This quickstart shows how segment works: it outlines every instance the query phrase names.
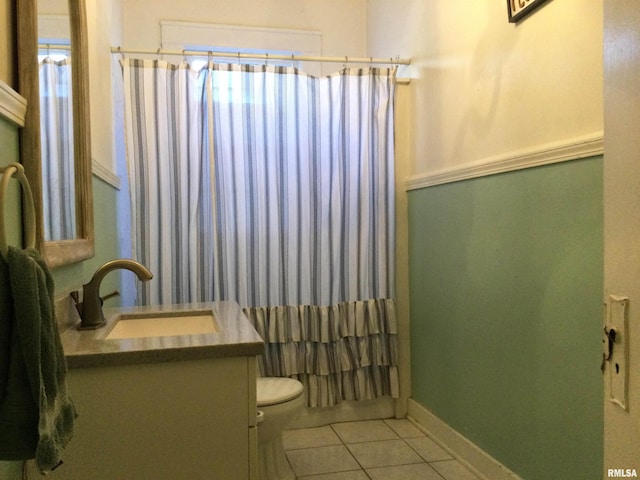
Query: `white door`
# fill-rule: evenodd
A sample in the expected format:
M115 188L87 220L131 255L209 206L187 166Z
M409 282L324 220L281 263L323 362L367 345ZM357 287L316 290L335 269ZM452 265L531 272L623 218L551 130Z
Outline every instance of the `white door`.
M604 420L604 478L640 478L640 0L604 0L604 120L605 134L604 181L604 295L612 316L605 316L605 323L621 325L624 330L624 311L627 311L627 328L615 340L613 346L614 362L606 362ZM612 396L620 402L612 401Z

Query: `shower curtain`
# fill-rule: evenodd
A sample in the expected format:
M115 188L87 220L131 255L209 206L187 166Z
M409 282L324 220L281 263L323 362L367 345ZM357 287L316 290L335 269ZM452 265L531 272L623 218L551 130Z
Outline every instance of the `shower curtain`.
M71 59L67 57L57 61L45 55L39 62L40 110L42 167L43 185L51 188L43 188L43 203L44 235L45 240L60 240L73 239L77 237L75 218L75 186L73 138L73 124L71 82Z
M264 340L266 350L259 363L262 375L295 377L305 383L308 406L331 406L343 400L371 399L383 395L398 396L395 308L393 298L394 273L393 106L395 69L347 69L319 79L291 67L256 66L211 63L197 72L184 63L177 65L157 60L128 59L123 62L127 149L133 211L134 246L137 257L156 274L154 281L140 286L141 301L150 304L221 300L237 300Z

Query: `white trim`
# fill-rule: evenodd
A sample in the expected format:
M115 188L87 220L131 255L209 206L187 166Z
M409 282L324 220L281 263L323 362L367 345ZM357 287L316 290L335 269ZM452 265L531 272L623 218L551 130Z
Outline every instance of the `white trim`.
M22 127L24 126L27 108L27 100L19 94L8 85L0 80L0 117L5 118L19 126Z
M299 54L318 55L322 53L322 32L314 30L287 29L264 27L186 22L160 20L161 34L161 48L166 49L181 49L186 48L184 44L213 45L220 47L243 48L258 48L266 50L282 50L289 51L293 47Z
M117 175L112 172L94 159L92 161L92 171L93 175L119 190L121 189L121 178Z
M253 27L242 25L227 25L216 23L203 23L160 20L160 35L162 39L162 48L174 48L169 46L175 44L180 49L185 48L183 43L196 43L200 45L214 45L227 47L260 48L267 50L290 50L293 44L300 53L317 55L322 51L322 32L315 30L306 30L283 28L259 27Z
M409 177L405 182L406 190L412 190L469 179L562 162L604 154L604 139L603 132L596 132L586 136L538 146L509 153L466 164L461 166Z
M441 442L441 446L473 472L478 477L485 480L523 480L518 475L510 470L444 422L413 399L408 400L408 417L429 435Z
M310 56L321 56L323 36L320 31L234 25L199 23L161 20L160 24L161 48L165 50L179 50L206 46L229 49L234 52L238 49L247 53L251 51L260 51L261 53ZM319 75L322 71L322 66L311 63L306 70L310 73Z
M71 34L71 27L69 15L49 14L38 14L38 31L39 43L46 43L52 40L61 41L66 41L70 42Z
M324 426L334 423L336 423L371 420L394 417L394 399L387 396L383 396L372 400L350 401L343 401L331 407L304 407L294 420L293 419L287 428L291 429L310 428Z

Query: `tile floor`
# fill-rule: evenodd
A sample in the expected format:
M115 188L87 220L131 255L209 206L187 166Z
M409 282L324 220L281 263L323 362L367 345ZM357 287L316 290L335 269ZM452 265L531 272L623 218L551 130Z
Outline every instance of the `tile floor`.
M298 480L452 480L477 480L479 479L448 453L430 437L426 435L410 421L390 419L337 423L326 426L284 431L284 446L287 458Z

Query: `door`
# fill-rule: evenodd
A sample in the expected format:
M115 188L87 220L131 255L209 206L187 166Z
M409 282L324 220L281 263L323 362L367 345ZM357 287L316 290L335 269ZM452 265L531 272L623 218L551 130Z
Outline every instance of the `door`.
M604 437L604 478L625 477L640 477L640 2L636 0L604 0L604 112L605 140L604 173L604 296L613 317L605 316L605 323L612 322L624 326L624 318L626 310L626 331L612 342L616 362L607 362L605 374ZM616 364L619 371L625 376L615 378ZM618 399L620 403L612 401L611 394ZM627 391L624 395L625 380Z

